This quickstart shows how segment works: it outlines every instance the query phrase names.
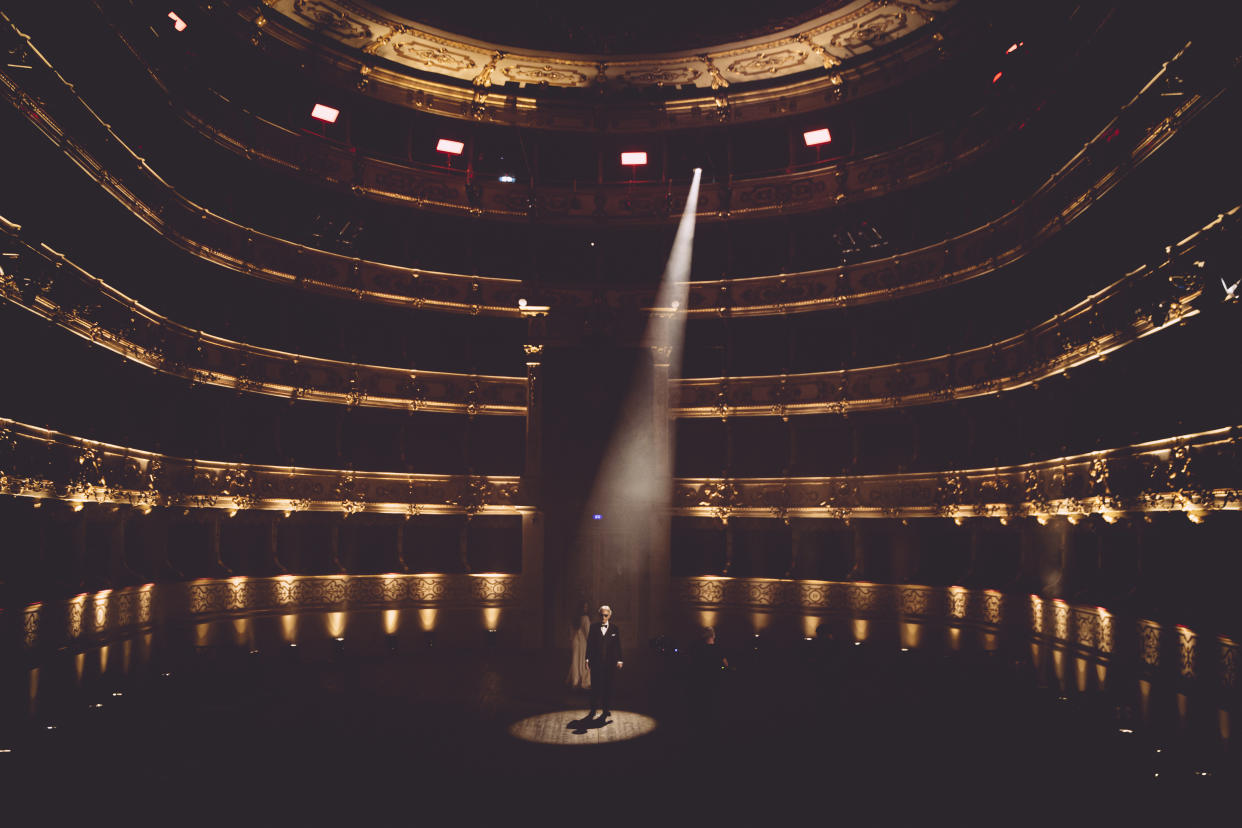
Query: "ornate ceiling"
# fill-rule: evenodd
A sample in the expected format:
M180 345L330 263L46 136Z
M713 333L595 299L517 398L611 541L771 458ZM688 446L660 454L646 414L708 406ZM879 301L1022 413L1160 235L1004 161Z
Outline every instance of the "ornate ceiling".
M481 88L507 84L587 89L598 87L685 87L714 89L786 77L817 69L831 69L913 34L958 0L856 0L809 20L762 37L682 51L618 56L609 54L572 54L496 44L448 33L396 15L371 4L346 0L263 0L270 10L341 44L412 69L466 82Z
M373 0L375 4L402 18L414 19L443 31L460 33L487 42L508 43L534 49L574 53L648 53L692 48L763 36L835 11L853 0L766 0L762 3L724 5L710 0L681 0L675 4L662 0L627 0L623 3L585 5L581 0L537 0L521 4L500 0L488 0L470 5L430 4L416 0Z

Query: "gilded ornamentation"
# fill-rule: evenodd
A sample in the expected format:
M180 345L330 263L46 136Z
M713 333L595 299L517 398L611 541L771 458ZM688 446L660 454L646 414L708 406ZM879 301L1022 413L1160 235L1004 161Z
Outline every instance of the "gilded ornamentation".
M653 85L658 86L691 84L701 75L700 71L688 66L655 66L627 70L620 75L621 79L626 83L633 85Z
M1092 460L1088 470L1088 478L1090 482L1092 492L1099 497L1105 497L1111 494L1110 480L1111 470L1105 457L1099 457Z
M498 51L494 51L489 61L482 69L472 82L475 87L484 88L491 86L491 76L500 60L504 57L504 52Z
M443 47L425 43L412 39L392 42L391 47L396 54L406 60L427 67L442 69L449 72L461 72L474 68L477 64L467 55L449 50ZM490 77L490 70L484 69ZM494 69L494 62L489 64Z
M1063 641L1069 641L1070 606L1062 601L1052 601L1053 621L1053 636L1057 639Z
M728 65L729 72L749 77L753 77L766 74L773 75L804 64L807 58L807 53L800 50L786 48L768 52L762 52L747 58L736 60Z
M349 16L339 9L335 8L320 0L294 0L293 10L296 15L311 23L317 29L324 30L346 40L369 39L373 36L371 29L361 22Z
M492 487L486 480L476 477L470 477L464 483L454 499L449 502L458 507L469 516L478 513L487 505L492 494Z
M982 599L983 619L987 624L998 625L1002 622L1003 598L1001 594L992 590L988 590L983 593Z
M224 472L222 485L219 494L232 497L235 507L239 509L249 509L254 508L258 501L254 477L248 469L240 467L231 467Z
M792 495L790 487L786 481L777 488L765 491L762 497L772 515L782 520L786 526L790 524L791 519L789 511L792 501Z
M899 588L899 613L907 616L925 616L929 614L931 590L923 587L905 586Z
M364 509L368 498L365 490L360 486L355 473L351 470L340 475L335 488L334 493L339 502L341 509L346 516L358 513Z
M827 584L821 582L807 581L796 581L799 590L797 601L798 606L803 608L826 609L829 605L830 590Z
M842 61L827 51L827 49L813 40L808 34L803 33L798 35L796 39L804 44L820 57L823 63L824 69L832 69L841 65Z
M250 578L197 582L160 588L170 606L193 617L212 616L271 610L286 612L345 607L371 607L392 604L415 606L516 606L518 602L518 575L490 575L483 577L460 575L420 575L348 576L283 576L275 578ZM184 598L177 602L176 592L182 589Z
M1183 678L1193 680L1197 678L1197 635L1192 631L1184 626L1177 626L1179 649L1179 663L1180 673Z
M728 383L726 380L722 385L716 396L714 410L718 415L722 421L727 420L730 408L729 401L729 390Z
M967 480L965 476L960 474L943 475L938 483L936 494L936 500L939 513L944 516L951 516L961 504L965 502L966 496Z
M902 12L890 12L879 14L857 25L850 31L833 35L829 44L835 47L856 51L868 47L873 47L890 39L892 35L906 26L907 16Z
M1113 618L1112 614L1102 613L1097 609L1094 615L1094 622L1096 626L1096 636L1095 647L1103 653L1110 654L1114 651L1115 641L1114 637Z
M522 83L544 84L569 87L586 85L587 80L586 76L580 72L565 68L558 68L548 64L541 65L523 64L518 64L505 67L502 71L510 81Z
M742 500L741 491L731 480L725 479L705 483L698 490L698 505L709 507L715 515L722 523L726 523L735 508Z
M957 619L962 619L966 617L967 597L967 591L959 589L950 589L947 594L947 607L950 617Z
M67 606L67 629L71 638L76 639L81 637L83 633L83 621L85 602L84 600L85 596L78 596L80 598L69 602Z
M639 55L608 73L603 54L586 54L569 57L562 54L528 50L513 56L528 67L557 66L561 63L602 76L603 82L634 83L632 79L623 77L627 68L639 63L638 72L643 72L648 61L656 65L657 72L669 63L675 66L696 58L705 51L721 59L776 52L809 36L821 39L837 34L856 32L860 20L870 15L874 20L862 23L868 33L857 36L867 40L892 39L924 25L932 15L926 9L910 4L864 3L848 11L833 8L792 28L783 28L769 33L758 40L716 44L703 51L655 55L646 61ZM271 5L301 23L356 48L357 40L370 40L370 29L414 32L431 41L470 55L480 62L486 61L484 55L498 49L495 44L483 44L453 35L421 30L417 22L381 14L371 5L341 0L279 0ZM911 22L896 32L880 34L875 9L911 7ZM263 22L272 36L286 42L298 36L282 18ZM402 83L388 82L394 89L424 95L430 86L411 79ZM921 58L929 64L936 55L934 46L916 44L911 47L912 58ZM775 70L766 70L763 76L796 74L806 68L798 63ZM713 85L713 79L701 73L690 82L699 87ZM331 56L338 65L347 65L351 55L347 52ZM854 71L861 76L877 74L872 67L862 66ZM817 55L827 66L835 66L833 56ZM375 52L384 44L372 41L365 46ZM554 113L541 113L545 121L558 121ZM817 97L816 92L799 89L807 99ZM878 85L878 79L869 78L872 85ZM456 74L441 69L441 74ZM533 100L531 109L539 104Z
M847 595L848 607L851 612L858 613L868 613L873 612L880 608L882 596L892 591L890 589L877 585L869 585L849 584Z
M397 34L398 29L390 29L363 47L363 55L376 55L384 45L383 44L392 40L392 35Z
M1138 630L1140 649L1144 663L1149 667L1156 668L1160 666L1160 644L1161 630L1159 625L1154 622L1142 619L1138 624Z
M1096 647L1097 635L1097 625L1098 615L1086 610L1075 607L1072 612L1077 646L1086 649L1090 649Z
M27 649L31 649L37 644L39 636L39 624L41 604L27 606L23 616L23 641L24 645Z
M716 90L726 88L729 86L728 80L724 78L719 69L714 63L709 56L703 54L700 58L706 66L711 79L711 89Z
M1023 493L1031 511L1037 513L1046 513L1051 509L1044 492L1041 478L1038 472L1032 468L1023 469L1021 476Z

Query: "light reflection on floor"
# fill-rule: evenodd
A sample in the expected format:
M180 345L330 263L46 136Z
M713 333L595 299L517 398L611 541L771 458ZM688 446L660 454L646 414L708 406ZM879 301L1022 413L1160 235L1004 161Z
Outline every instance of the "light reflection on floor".
M524 741L543 744L566 745L598 745L627 741L647 735L656 729L658 724L654 718L634 712L619 710L612 713L606 724L600 724L598 720L589 722L584 719L590 711L583 709L558 711L527 717L508 727L509 735Z

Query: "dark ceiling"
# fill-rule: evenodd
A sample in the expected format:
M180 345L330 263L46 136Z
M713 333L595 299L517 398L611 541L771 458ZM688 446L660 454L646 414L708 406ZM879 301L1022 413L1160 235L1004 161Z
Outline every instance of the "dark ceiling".
M623 0L609 3L588 3L581 0L532 0L522 3L487 0L469 3L427 3L416 0L372 0L394 14L454 33L493 43L566 52L614 54L680 51L768 34L846 5L851 0L767 0L743 5L695 0Z

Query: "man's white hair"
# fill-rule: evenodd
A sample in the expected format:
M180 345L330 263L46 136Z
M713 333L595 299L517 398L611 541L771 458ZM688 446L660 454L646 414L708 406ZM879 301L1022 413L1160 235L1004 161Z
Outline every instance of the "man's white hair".
M601 605L598 609L598 611L608 610L611 614L612 608L608 605Z

